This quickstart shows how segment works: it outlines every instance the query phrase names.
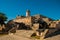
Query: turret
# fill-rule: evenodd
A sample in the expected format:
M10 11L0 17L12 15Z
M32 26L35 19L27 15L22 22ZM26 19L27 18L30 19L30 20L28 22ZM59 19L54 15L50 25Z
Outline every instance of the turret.
M26 13L26 17L29 17L30 15L30 10L27 10Z

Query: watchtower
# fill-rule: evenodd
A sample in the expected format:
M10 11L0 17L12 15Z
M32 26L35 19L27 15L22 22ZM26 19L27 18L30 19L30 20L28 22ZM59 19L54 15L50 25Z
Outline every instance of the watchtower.
M27 10L26 13L26 17L29 17L30 15L30 10Z

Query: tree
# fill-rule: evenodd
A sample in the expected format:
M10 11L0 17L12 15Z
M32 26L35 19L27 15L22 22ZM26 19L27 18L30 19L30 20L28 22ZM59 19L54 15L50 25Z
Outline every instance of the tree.
M0 23L1 25L4 24L5 21L7 21L7 17L6 16L4 13L0 12Z

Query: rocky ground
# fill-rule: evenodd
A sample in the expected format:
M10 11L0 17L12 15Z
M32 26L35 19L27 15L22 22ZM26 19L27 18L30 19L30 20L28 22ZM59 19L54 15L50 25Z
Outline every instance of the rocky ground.
M23 30L19 30L21 31L17 31L17 33L13 34L12 33L7 35L1 36L0 35L0 40L36 40L38 39L34 39L30 38L30 35L34 32L32 31L28 31L30 32ZM60 35L55 35L57 36L53 36L45 39L43 40L60 40ZM28 35L28 36L27 37L27 35Z

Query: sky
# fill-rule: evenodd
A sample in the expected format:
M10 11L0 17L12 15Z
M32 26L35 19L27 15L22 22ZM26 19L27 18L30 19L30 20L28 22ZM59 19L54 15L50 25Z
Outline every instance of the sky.
M50 18L55 19L60 19L60 0L0 0L0 12L1 12L5 13L8 18L8 20L15 19L17 15L24 15L25 16L27 8L29 11L30 9L31 15L40 14L41 14Z

